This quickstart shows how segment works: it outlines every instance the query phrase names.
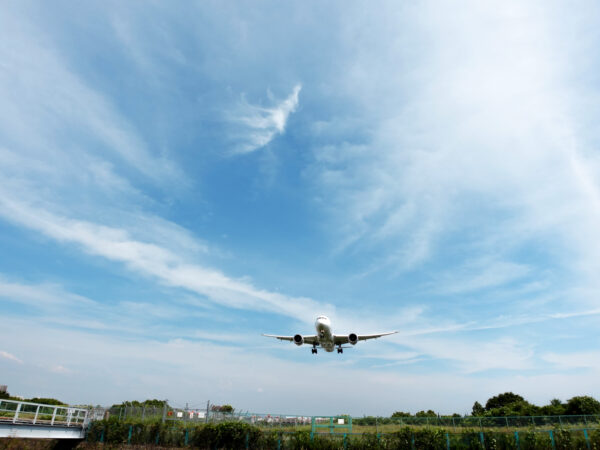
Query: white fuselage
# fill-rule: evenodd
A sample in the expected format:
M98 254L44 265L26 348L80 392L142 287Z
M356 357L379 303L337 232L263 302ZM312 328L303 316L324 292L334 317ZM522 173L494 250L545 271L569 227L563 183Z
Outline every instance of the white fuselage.
M325 316L319 316L315 322L315 326L319 343L324 350L328 352L333 352L335 348L334 337L333 333L331 329L331 324L330 319Z

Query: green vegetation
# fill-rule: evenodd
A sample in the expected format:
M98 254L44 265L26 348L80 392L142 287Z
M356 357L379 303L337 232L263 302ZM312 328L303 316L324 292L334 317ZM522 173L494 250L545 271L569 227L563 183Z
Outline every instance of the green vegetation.
M148 399L142 402L136 400L130 401L125 401L119 404L115 404L110 407L112 408L138 407L144 407L163 408L168 403L164 400L152 399Z
M472 407L472 416L489 416L493 417L516 416L533 416L556 415L591 415L600 414L600 402L589 396L576 396L563 403L558 399L552 399L549 404L541 407L530 403L521 396L511 392L508 392L489 398L484 408L477 400Z
M285 432L280 430L265 430L245 423L233 422L190 426L181 422L174 424L126 422L111 419L92 423L87 439L88 444L103 442L109 446L138 445L146 445L168 447L190 447L202 449L287 449L291 450L352 449L458 449L537 450L564 449L600 449L600 430L586 430L587 435L581 430L566 430L558 428L541 431L528 430L520 431L496 431L462 430L459 434L443 428L418 428L404 427L390 433L334 434L312 434L308 431Z
M67 404L59 400L52 398L45 398L33 397L35 398L26 399L25 401L33 403L39 403L43 404L60 406L67 405Z
M437 415L433 410L429 410L427 411L420 411L415 414L415 417L437 417Z
M228 413L232 413L234 412L234 408L230 405L228 404L224 404L226 405L212 405L211 407L211 411L218 412Z
M42 398L38 397L28 398L24 398L13 396L11 396L9 392L0 392L0 400L5 399L7 400L22 401L34 403L39 403L43 404L60 406L67 405L66 403L61 401L54 398Z

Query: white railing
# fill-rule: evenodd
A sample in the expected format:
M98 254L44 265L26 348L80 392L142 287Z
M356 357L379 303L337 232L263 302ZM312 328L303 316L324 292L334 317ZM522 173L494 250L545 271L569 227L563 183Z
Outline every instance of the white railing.
M0 399L0 423L27 424L68 427L81 427L86 426L89 420L88 409L79 407L73 407L66 405L51 405L13 400Z

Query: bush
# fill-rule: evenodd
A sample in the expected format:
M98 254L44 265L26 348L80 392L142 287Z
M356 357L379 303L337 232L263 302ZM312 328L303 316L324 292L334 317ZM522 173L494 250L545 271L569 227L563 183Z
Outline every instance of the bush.
M566 414L571 415L587 415L600 414L600 402L592 397L588 396L577 396L568 400L566 404Z
M363 433L365 434L354 436L349 436L347 443L347 448L350 450L374 450L382 448L380 439L378 438L376 434L370 433Z

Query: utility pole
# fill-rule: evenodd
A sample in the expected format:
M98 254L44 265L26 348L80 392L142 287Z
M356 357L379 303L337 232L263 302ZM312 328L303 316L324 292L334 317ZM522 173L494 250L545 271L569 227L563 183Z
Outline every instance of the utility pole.
M167 411L167 407L168 401L166 398L164 401L163 410L162 423L165 423L166 419Z
M205 419L205 423L208 423L209 418L210 404L210 400L207 401L206 415Z

